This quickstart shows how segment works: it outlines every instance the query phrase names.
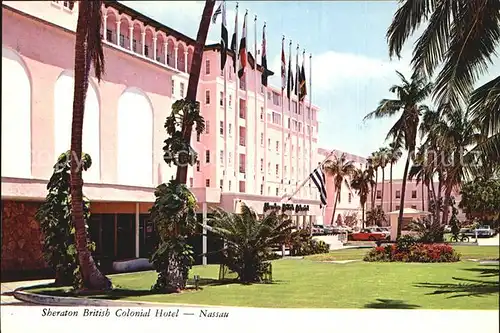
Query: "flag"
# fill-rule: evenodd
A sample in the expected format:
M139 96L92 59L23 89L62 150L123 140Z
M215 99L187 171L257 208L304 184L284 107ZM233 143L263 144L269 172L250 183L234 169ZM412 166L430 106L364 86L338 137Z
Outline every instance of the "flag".
M298 55L297 53L296 62L296 83L294 89L294 94L297 96L299 96L298 90L299 86L300 74L300 68L298 62Z
M305 61L303 56L302 68L301 66L300 76L299 79L300 83L299 100L302 102L307 94L306 80L305 71L305 67L304 63Z
M290 95L294 88L294 82L293 73L291 67L291 54L289 55L288 72L288 76L287 93L287 97L289 100L290 102Z
M327 206L327 201L326 182L325 175L323 171L321 166L320 166L314 170L309 176L316 186L320 194L320 199L323 206Z
M247 63L247 49L246 44L247 24L247 12L244 17L243 27L241 41L240 39L239 52L239 60L238 77L241 79L245 72Z
M221 34L221 70L224 70L226 62L227 56L228 37L228 33L226 21L226 7L225 2L224 0L221 4L220 9L222 7L221 11L222 13Z
M265 31L266 25L264 25L263 28L262 45L261 64L263 68L263 70L261 80L263 86L267 87L268 80L267 65L267 57L266 42Z
M238 56L236 48L237 34L238 19L238 15L237 8L236 9L235 22L233 36L232 34L231 46L232 47L230 47L234 55L233 68L235 73L237 73L237 62Z
M221 2L218 7L214 13L212 17L212 23L215 24L217 20L219 14L220 15L222 12L222 8L224 4L224 2Z
M281 73L282 87L281 85L282 92L285 90L286 86L286 64L284 48L284 39L283 37L282 43L281 62Z

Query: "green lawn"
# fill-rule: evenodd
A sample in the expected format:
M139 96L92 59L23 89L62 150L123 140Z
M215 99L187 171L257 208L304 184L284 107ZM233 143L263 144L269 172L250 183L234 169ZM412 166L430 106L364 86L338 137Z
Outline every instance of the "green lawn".
M150 293L149 289L156 279L156 273L151 271L129 274L112 275L111 279L118 289L103 297L133 301L139 301L237 306L299 308L355 308L448 309L499 309L498 284L499 265L487 266L465 261L456 263L436 264L401 263L378 263L356 262L344 264L325 263L307 260L277 260L273 262L273 284L242 285L235 283L220 284L218 280L218 266L214 265L194 267L190 276L197 274L201 276L204 284L201 290L168 295ZM498 247L491 249L484 247L469 252L469 247L464 247L464 252L484 258L490 257L495 248L498 257ZM361 250L342 250L343 254L334 258L360 258L363 254ZM52 288L44 288L31 291L47 294L62 294L64 290Z

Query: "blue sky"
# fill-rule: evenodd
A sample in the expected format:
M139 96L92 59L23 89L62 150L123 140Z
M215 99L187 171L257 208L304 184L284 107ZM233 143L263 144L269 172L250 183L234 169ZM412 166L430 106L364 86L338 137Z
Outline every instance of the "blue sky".
M260 49L263 22L267 22L267 47L269 68L276 73L270 80L272 85L280 86L280 56L282 34L286 37L286 54L288 60L288 40L292 38L292 51L295 52L296 44L300 43L300 54L305 47L307 54L312 53L312 102L321 108L319 119L320 123L319 142L321 147L346 151L357 155L366 156L383 146L386 134L394 119L374 120L365 123L361 120L369 112L375 109L379 101L383 98L391 97L388 88L397 81L395 69L409 76L411 72L409 64L413 38L403 51L401 60L389 59L385 33L398 6L396 1L325 1L321 2L307 1L239 1L240 25L245 9L249 11L248 22L249 26L248 37L249 48L253 54L254 42L254 15L258 16L257 31L258 39L257 43ZM126 1L125 4L195 39L204 1ZM232 35L234 27L234 13L236 2L227 1L227 21L229 34ZM220 38L220 24L211 26L208 38L209 42L218 42ZM492 73L500 73L500 62L497 58L495 65L490 68L490 74L480 81L483 82L494 77ZM395 178L402 177L403 162L395 167ZM306 59L306 74L309 79L308 59Z

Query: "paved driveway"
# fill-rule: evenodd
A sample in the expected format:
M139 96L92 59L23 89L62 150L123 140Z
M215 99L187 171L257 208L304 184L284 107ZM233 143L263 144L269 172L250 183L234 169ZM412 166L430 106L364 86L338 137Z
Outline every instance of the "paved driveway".
M496 236L488 238L478 238L478 245L481 246L499 246L500 244L500 234L497 234Z

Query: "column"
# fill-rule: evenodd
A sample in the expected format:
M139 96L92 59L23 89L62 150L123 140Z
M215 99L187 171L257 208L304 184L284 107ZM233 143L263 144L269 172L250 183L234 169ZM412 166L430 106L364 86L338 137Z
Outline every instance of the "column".
M167 66L168 64L167 60L168 48L168 42L164 42L164 62Z
M119 46L121 46L120 41L120 27L121 21L117 20L116 23L117 28L116 31L116 44Z
M133 47L134 31L133 25L132 23L129 27L129 47L131 51L133 51Z
M174 68L177 69L178 69L177 67L178 51L178 46L175 46L174 49Z
M139 203L136 203L135 212L135 257L138 258L139 258L140 254L139 241L140 219L139 220L140 213L139 215L140 210Z
M104 14L103 17L103 37L104 41L107 41L107 14Z
M157 61L157 38L155 35L153 38L153 60Z
M207 249L207 229L206 231L207 223L207 203L203 201L202 208L202 221L203 225L202 236L202 254L203 252L202 263L203 265L207 265L207 259L206 255Z
M188 73L188 51L187 48L184 52L184 68L185 68L184 72Z
M142 56L145 56L145 36L146 34L144 30L142 33L141 31L142 41Z

